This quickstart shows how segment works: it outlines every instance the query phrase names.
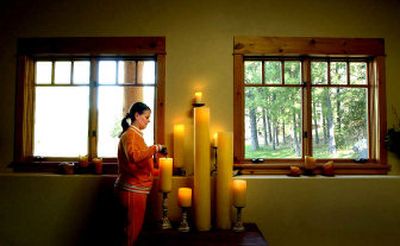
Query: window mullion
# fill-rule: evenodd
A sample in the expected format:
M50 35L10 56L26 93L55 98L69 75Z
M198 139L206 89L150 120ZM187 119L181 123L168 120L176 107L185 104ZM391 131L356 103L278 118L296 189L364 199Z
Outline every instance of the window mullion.
M88 144L88 155L90 159L96 157L97 157L97 111L98 85L98 62L94 57L91 61L90 71L89 100L89 121Z
M52 63L51 74L51 85L54 85L55 83L55 62L53 59Z
M303 59L302 70L303 70L302 77L304 83L305 81L305 87L303 87L303 134L303 155L312 155L312 124L311 126L312 118L312 107L311 102L312 104L311 79L311 63L309 58Z

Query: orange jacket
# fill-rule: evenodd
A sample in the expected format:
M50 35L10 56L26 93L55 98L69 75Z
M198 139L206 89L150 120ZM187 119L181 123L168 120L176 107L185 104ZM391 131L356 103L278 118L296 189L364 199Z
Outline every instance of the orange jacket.
M149 194L152 185L153 179L152 173L154 168L153 157L157 150L156 144L148 147L144 141L141 130L131 125L121 136L118 148L118 177L115 183L115 187L132 192L143 193Z

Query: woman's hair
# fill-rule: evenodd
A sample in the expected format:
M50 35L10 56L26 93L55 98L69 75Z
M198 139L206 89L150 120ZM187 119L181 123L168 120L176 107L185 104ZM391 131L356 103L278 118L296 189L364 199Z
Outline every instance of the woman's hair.
M136 102L131 106L129 111L122 120L121 123L122 131L120 135L120 136L129 128L130 124L128 121L129 118L130 120L131 123L135 121L135 114L137 113L140 115L144 113L144 112L148 110L151 111L149 107L145 104L141 102Z

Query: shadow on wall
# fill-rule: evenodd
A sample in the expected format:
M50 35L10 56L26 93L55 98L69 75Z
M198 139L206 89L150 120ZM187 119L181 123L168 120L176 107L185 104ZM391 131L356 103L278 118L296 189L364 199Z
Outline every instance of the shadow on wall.
M81 228L79 238L76 238L80 245L122 245L123 231L123 226L126 219L125 211L119 203L113 187L114 179L101 179L97 187L96 196L93 197L92 208L90 211L81 223L77 223ZM143 228L153 228L158 225L157 223L157 219L160 215L161 209L160 196L157 192L158 186L154 185L147 202L147 208Z
M122 208L119 204L113 189L113 179L101 179L97 188L97 191L94 191L96 195L92 202L92 209L89 209L90 212L84 217L83 217L81 222L76 223L82 228L79 230L78 245L121 245L122 239L122 227L124 220L123 212Z

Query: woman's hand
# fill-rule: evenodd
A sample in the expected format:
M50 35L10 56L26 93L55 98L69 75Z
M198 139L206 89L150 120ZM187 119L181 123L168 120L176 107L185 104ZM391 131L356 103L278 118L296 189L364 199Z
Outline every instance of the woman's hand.
M165 156L169 155L168 154L167 148L164 146L162 146L161 151L160 149L159 153Z
M156 148L156 153L163 156L167 156L168 152L167 153L167 148L164 146L160 144L155 144Z

